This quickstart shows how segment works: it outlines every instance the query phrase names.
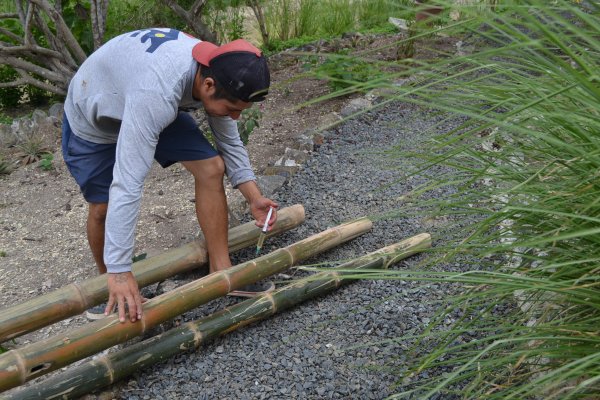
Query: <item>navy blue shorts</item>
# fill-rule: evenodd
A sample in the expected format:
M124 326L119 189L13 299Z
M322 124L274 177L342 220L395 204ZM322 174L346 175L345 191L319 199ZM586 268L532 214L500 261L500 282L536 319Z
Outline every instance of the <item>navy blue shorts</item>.
M62 130L62 151L65 162L71 174L77 182L86 201L90 203L108 203L109 190L113 177L113 169L115 162L116 144L98 144L84 140L73 134L66 116L64 114ZM180 112L175 120L160 134L154 157L157 162L164 168L181 161L203 160L217 156L217 152L201 132L193 118L188 113Z

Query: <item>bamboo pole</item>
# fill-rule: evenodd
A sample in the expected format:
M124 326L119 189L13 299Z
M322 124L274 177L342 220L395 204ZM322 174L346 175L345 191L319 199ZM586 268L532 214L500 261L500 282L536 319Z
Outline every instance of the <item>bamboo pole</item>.
M22 335L80 313L93 306L99 304L108 298L106 276L97 276L78 283L73 283L52 292L13 306L0 310L0 343L12 338ZM173 275L189 271L207 263L208 259L205 239L199 239L180 247L166 252L154 257L134 263L133 272L140 288L164 280ZM229 230L229 247L231 252L247 247L256 243L260 232L252 221ZM296 227L304 221L304 209L302 205L295 205L278 211L278 221L268 236L276 235Z
M309 299L328 293L351 280L347 277L353 273L334 270L339 269L384 269L397 262L431 246L431 237L427 234L420 234L351 261L329 271L319 273L292 283L272 293L259 296L240 303L197 321L193 321L114 353L108 354L87 362L48 379L2 398L4 400L23 400L45 398L76 398L114 383L142 369L180 353L196 348L217 336L226 334L239 328L266 318Z
M152 299L145 303L142 319L136 322L119 322L118 315L114 314L66 333L58 335L0 355L0 391L4 391L81 359L142 334L158 324L236 289L282 271L302 260L320 253L371 230L372 222L367 218L362 218L357 220L332 228L261 257L222 271L216 272Z

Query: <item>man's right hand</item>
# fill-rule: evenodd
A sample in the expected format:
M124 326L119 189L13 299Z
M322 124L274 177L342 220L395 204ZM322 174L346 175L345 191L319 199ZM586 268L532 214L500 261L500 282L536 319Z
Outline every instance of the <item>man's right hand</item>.
M117 304L119 319L121 323L125 322L126 308L128 309L131 322L134 322L142 317L142 298L139 292L137 282L131 272L124 272L122 273L108 273L108 283L109 297L107 307L105 310L105 315L108 315L114 308Z

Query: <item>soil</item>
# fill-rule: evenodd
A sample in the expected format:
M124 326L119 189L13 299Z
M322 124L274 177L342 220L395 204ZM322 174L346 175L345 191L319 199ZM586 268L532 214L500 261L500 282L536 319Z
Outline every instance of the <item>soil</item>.
M43 170L38 162L20 167L8 175L0 175L0 308L8 307L57 289L69 283L83 280L98 274L87 244L85 225L87 206L74 181L65 167L60 150L60 128L54 133L53 162L51 170ZM302 103L330 93L326 82L303 77L302 64L297 56L281 54L271 59L272 87L268 98L261 106L260 126L251 133L247 147L253 167L258 174L281 157L294 138L304 131L331 122L332 113L338 113L351 97L336 98L299 108ZM149 257L190 242L200 233L194 210L193 181L191 175L178 164L164 170L155 163L145 183L142 205L137 227L135 254L145 253ZM2 344L4 348L12 348L53 335L68 327L86 322L83 316L77 316ZM397 35L341 39L334 42L335 47L355 45L357 51L385 46L399 39ZM370 53L372 57L389 60L395 58L395 45ZM319 48L328 48L326 43Z

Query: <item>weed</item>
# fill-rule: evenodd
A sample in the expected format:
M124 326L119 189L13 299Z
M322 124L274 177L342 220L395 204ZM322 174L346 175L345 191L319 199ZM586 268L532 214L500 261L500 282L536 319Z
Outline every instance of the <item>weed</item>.
M39 168L40 168L45 171L50 171L54 168L53 165L53 156L51 153L47 153L43 155L42 155L41 159L39 163Z
M25 140L16 147L19 149L17 156L21 158L21 162L24 166L40 160L45 154L51 153L50 149L45 146L42 139L33 137Z
M241 139L244 144L248 144L249 137L255 128L259 126L259 121L262 116L262 112L260 107L255 106L250 108L243 111L241 116L238 122L238 129Z
M376 75L378 71L373 64L363 60L347 57L328 57L323 63L314 67L313 72L317 78L325 79L332 90L335 91L342 90L355 85L358 83L363 83L369 81L372 77Z
M12 169L8 162L6 161L0 156L0 175L7 175L11 173L12 171Z
M13 121L14 120L10 117L6 115L1 112L0 113L0 124L7 124L7 125L12 123Z
M147 255L147 253L143 253L136 255L132 257L132 263L134 263L146 259Z
M8 254L4 251L0 251L0 257L6 257L7 255Z

